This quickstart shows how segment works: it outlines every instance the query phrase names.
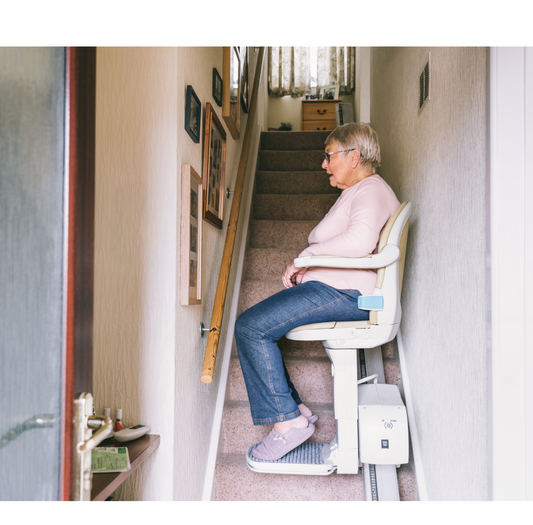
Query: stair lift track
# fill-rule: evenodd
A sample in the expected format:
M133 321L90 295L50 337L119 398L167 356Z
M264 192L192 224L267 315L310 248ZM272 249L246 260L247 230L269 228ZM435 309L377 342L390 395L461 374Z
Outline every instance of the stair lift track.
M393 465L385 465L363 464L363 484L365 499L367 501L380 501L380 492L382 497L381 501L400 501L396 467ZM359 350L359 362L361 377L366 377L369 375L376 374L380 377L384 377L384 372L381 348L365 350ZM368 368L367 366L365 355L372 355Z

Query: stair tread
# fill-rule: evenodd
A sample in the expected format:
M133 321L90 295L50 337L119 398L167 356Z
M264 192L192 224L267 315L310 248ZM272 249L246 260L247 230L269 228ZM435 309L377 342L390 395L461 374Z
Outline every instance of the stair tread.
M269 223L292 224L318 224L319 221L312 219L293 219L289 220L275 219L251 219L251 223Z
M325 175L326 171L322 168L318 169L302 170L295 169L297 170L264 170L258 169L256 172L256 176L271 175L275 175L286 176L290 174L299 175L299 174L304 175Z
M222 428L221 440L222 445L221 450L224 453L235 453L244 454L252 444L258 442L271 431L273 425L254 426L251 416L249 402L242 400L231 400L226 402L224 409ZM335 438L335 424L333 408L333 403L310 403L306 405L311 409L312 413L319 416L316 426L315 432L309 441L323 443L329 443Z
M269 149L261 149L260 152L263 153L290 153L290 154L302 152L317 152L321 154L324 154L324 148L311 148L307 149L303 148L297 149L278 149L273 148Z
M273 131L262 132L261 137L261 149L315 149L319 148L324 149L326 139L331 132L329 131L281 131L277 130Z
M263 171L318 171L321 167L323 160L323 150L260 150L258 153L258 170Z
M311 409L313 413L324 412L329 411L333 411L333 403L313 402L315 403L308 403L306 406ZM226 400L225 407L242 409L250 407L249 401L237 400Z
M286 247L267 247L257 246L255 247L249 247L247 251L248 252L257 252L259 253L264 252L284 254L292 254L295 250L294 248Z
M243 279L272 280L279 280L285 269L301 252L303 248L289 248L283 249L271 247L250 247L247 251L245 259L243 275Z
M314 172L264 172L256 175L255 190L255 194L274 194L283 195L304 194L311 195L318 194L339 195L340 191L336 188L330 185L329 179L325 172L318 173Z
M321 220L331 208L334 204L338 197L334 194L256 194L253 198L252 219L303 220Z
M217 501L360 501L364 500L362 474L352 475L339 475L334 472L328 476L315 476L271 474L261 474L252 471L246 466L246 454L222 454L217 464L215 476L215 491Z
M296 386L302 400L305 404L309 403L324 402L332 402L332 388L331 365L328 357L283 357L292 380ZM244 400L248 399L247 393L241 368L238 358L231 358L230 363L228 389L228 399L235 400Z

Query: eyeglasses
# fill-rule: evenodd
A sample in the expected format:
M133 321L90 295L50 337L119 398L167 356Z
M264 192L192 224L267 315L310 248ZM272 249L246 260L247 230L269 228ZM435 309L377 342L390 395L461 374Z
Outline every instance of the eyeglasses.
M336 152L328 152L324 153L324 157L325 161L329 164L331 156L338 153L345 152L354 151L355 149L356 148L351 148L353 149L334 151ZM364 157L361 153L360 155L362 159Z

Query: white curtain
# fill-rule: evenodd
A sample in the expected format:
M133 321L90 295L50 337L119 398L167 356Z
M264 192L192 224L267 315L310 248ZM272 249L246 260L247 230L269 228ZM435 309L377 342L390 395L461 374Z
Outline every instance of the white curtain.
M355 47L318 47L317 70L317 93L323 86L335 85L340 84L340 89L339 94L349 94L353 92L355 88Z
M269 47L268 76L269 95L273 97L280 97L288 95L295 97L300 97L305 95L311 93L310 54L310 47Z

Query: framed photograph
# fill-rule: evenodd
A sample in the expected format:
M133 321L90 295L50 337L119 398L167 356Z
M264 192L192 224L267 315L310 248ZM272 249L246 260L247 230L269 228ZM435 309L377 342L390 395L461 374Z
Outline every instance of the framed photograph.
M201 103L192 86L188 85L186 93L185 123L185 129L195 143L199 143L200 139L201 113Z
M320 89L320 94L322 99L329 100L338 99L340 86L338 85L331 85L329 86L325 86Z
M206 111L204 127L203 162L203 216L206 221L219 229L222 229L223 217L223 204L225 195L224 190L225 169L226 151L226 133L211 104L206 102Z
M223 47L223 78L222 101L222 116L226 124L231 135L235 139L239 139L240 135L240 111L241 107L240 103L241 89L241 66L240 62L239 51L237 47Z
M202 197L203 185L202 179L189 164L182 165L181 198L180 259L180 305L194 305L201 304L202 294L201 284L202 256L202 225L203 201Z
M248 80L249 76L248 72L249 58L248 47L245 47L243 51L242 65L241 88L241 105L244 112L248 114L249 108L249 85Z
M222 79L216 68L213 68L212 91L212 95L215 101L220 108L222 105L222 89L223 91Z

